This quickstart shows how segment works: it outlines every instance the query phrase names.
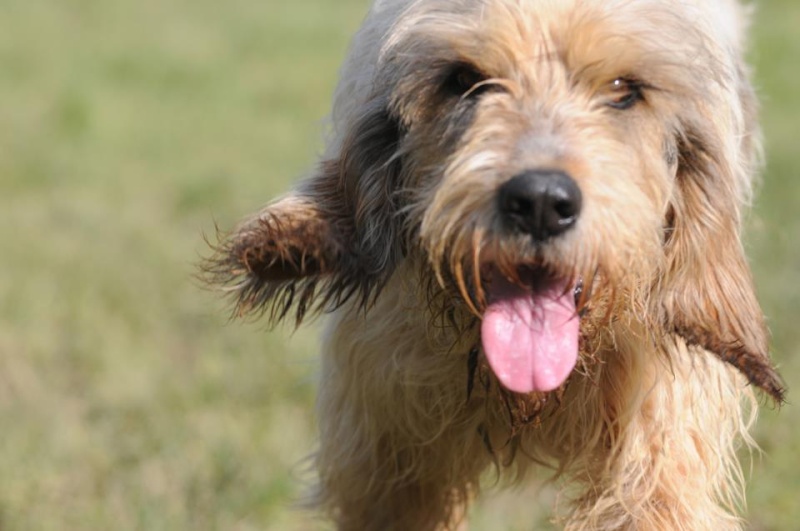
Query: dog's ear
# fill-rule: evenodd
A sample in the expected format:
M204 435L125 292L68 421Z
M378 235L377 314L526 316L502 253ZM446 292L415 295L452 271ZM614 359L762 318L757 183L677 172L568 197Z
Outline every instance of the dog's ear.
M696 114L697 120L683 122L676 141L678 155L677 186L667 215L666 270L660 282L662 310L668 330L683 337L687 343L710 351L742 372L752 384L764 390L778 402L784 400L782 383L769 358L769 334L756 296L752 277L741 242L741 211L755 167L758 133L755 124L755 101L747 85L737 96L745 106L742 115L744 134L735 135L719 116Z
M401 134L398 124L379 101L368 105L347 134L337 157L324 161L314 176L301 184L293 193L269 205L212 246L215 253L202 264L204 279L211 284L223 287L233 297L236 316L266 313L273 324L283 319L294 309L295 323L299 324L308 312L332 310L355 296L362 306L370 304L390 276L402 255L401 229L395 201L402 165L397 152Z

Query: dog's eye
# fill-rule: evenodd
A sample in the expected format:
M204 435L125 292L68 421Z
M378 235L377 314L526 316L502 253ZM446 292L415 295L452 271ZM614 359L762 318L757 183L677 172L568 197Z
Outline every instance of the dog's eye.
M622 110L626 110L631 108L644 99L643 93L644 85L639 81L633 79L623 78L618 78L611 83L610 90L610 99L606 104L615 109Z
M450 72L445 81L444 88L447 93L460 97L468 93L470 96L477 95L483 92L485 87L474 87L489 78L488 77L470 65L463 64L459 64Z

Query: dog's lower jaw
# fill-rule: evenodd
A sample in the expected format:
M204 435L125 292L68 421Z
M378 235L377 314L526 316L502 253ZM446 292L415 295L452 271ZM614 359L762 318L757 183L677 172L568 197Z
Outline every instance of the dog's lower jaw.
M748 428L739 404L752 398L735 371L712 357L691 353L680 339L657 349L635 322L604 332L597 355L602 360L573 373L559 407L540 416L540 422L510 429L507 403L475 399L465 402L468 343L453 345L453 330L431 328L426 296L408 289L409 271L401 271L391 280L366 316L355 307L344 307L331 316L324 342L322 378L318 403L321 437L316 462L320 478L314 503L330 515L341 530L455 529L464 507L479 489L481 474L494 463L504 474L521 479L539 462L548 464L585 487L572 512L562 518L565 529L739 529L730 502L741 495L734 440ZM694 400L716 404L713 412Z

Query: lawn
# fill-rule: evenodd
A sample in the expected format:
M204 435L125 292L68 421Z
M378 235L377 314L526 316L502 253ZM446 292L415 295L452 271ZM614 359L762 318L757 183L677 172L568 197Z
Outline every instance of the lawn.
M301 459L312 450L316 328L267 332L262 325L229 323L224 305L191 278L198 255L206 252L201 233L228 226L285 188L313 164L337 71L350 37L366 10L367 0L228 0L1 0L0 5L0 443L0 530L305 530L325 527L291 506L307 476ZM752 58L761 95L769 163L747 240L761 296L774 336L774 354L790 387L800 376L800 330L794 318L800 305L800 177L800 4L795 0L763 0L755 23ZM795 530L800 516L800 415L793 392L782 410L765 409L756 434L765 454L753 462L748 511L755 530ZM476 509L474 530L530 529L531 504L502 494ZM546 491L540 508L553 502Z

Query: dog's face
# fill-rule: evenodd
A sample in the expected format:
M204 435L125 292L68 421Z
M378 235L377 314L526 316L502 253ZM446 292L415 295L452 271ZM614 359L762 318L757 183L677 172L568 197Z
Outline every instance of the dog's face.
M562 386L578 358L579 314L592 313L593 300L602 302L608 312L644 323L658 342L678 335L736 365L753 382L780 400L781 386L768 361L766 332L740 242L741 207L748 201L758 140L754 122L754 103L730 20L716 22L709 7L665 0L423 0L377 2L345 71L333 119L336 135L317 175L249 221L223 243L211 266L217 281L235 285L240 310L267 308L279 319L295 304L299 321L308 308L330 308L357 296L367 307L402 260L415 260L451 305L467 308L480 319L484 352L500 381L515 392L546 391Z

